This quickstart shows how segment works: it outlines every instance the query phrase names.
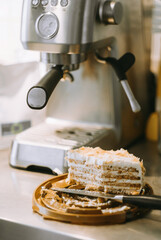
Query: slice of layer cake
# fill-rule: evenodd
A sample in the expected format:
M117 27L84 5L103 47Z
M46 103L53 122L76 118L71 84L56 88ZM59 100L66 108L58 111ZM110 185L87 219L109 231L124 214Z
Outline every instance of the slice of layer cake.
M139 194L143 186L143 179L145 171L143 165L143 161L131 154L127 150L121 149L116 151L112 150L104 150L98 147L94 148L88 147L83 147L73 150L69 150L66 155L66 159L68 163L69 169L67 181L83 185L86 190L97 190L102 191L107 193L122 194L129 194L127 195L135 194Z

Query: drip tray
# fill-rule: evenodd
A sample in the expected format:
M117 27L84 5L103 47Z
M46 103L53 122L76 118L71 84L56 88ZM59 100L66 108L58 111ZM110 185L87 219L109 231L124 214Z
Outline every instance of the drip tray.
M48 120L17 135L14 140L12 145L10 159L10 165L14 167L21 168L30 168L33 166L48 168L53 172L59 174L67 172L67 164L64 158L67 150L77 148L83 146L97 146L98 142L102 139L107 135L108 135L109 129L105 127L88 124L81 124L70 122L54 120Z

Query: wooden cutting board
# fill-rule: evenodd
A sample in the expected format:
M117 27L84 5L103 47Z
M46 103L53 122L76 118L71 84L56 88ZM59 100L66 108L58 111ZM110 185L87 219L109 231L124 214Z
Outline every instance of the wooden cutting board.
M102 199L77 196L62 193L51 190L51 188L58 187L80 188L80 185L74 186L70 185L66 182L67 174L63 174L54 177L44 182L34 191L33 198L32 207L34 212L38 213L45 219L51 219L70 223L77 224L97 225L108 224L114 224L123 223L143 216L151 210L147 209L142 209L135 206L129 205L125 205L114 202L108 201L108 202ZM144 194L152 194L152 189L147 183L144 188Z

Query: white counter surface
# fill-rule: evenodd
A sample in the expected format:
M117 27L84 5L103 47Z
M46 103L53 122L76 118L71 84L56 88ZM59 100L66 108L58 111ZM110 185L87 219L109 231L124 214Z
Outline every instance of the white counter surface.
M77 225L49 220L45 220L39 215L32 211L32 196L35 189L44 181L52 177L53 176L48 174L31 172L23 170L15 169L9 166L9 150L4 150L0 152L0 240L38 240L44 240L54 239L58 240L73 239L83 239L116 240L120 239L127 240L141 239L152 240L161 240L161 211L157 210L153 210L146 217L122 224L98 226L91 226ZM160 159L159 165L157 169L160 168L160 174L150 176L146 176L146 180L153 188L155 194L161 195L161 156Z

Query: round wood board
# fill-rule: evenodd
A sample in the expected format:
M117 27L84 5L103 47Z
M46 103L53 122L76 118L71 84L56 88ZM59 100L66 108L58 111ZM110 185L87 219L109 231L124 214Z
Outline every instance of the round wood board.
M101 210L99 206L98 208L90 207L67 207L63 207L62 203L57 203L57 206L53 200L53 195L55 198L55 191L50 191L50 187L66 187L65 179L67 178L67 174L63 174L54 177L44 182L34 191L32 205L33 211L40 214L43 218L56 220L70 223L79 224L93 225L114 224L123 223L143 216L151 210L147 209L137 208L136 206L128 205L128 210L125 205L110 207L107 208L107 211L104 211L105 207L104 206ZM152 194L153 192L151 187L147 183L144 189L146 194ZM48 195L47 200L43 195L44 188ZM51 192L48 194L48 190Z

